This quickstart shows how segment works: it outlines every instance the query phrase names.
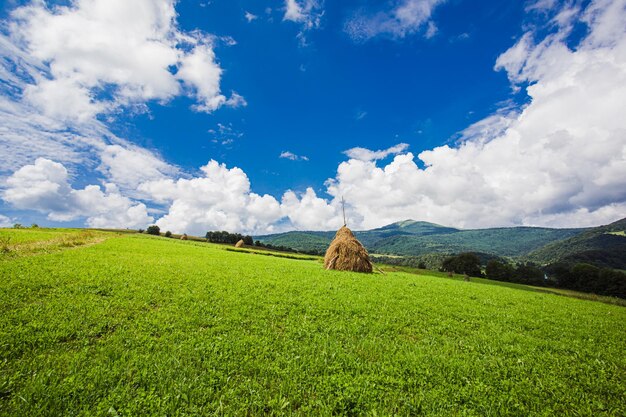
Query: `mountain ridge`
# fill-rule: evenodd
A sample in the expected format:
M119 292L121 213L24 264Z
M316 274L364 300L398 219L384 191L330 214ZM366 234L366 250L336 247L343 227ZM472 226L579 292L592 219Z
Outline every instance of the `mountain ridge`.
M415 256L436 253L480 252L505 257L520 257L537 250L550 243L566 239L589 230L589 228L553 228L522 226L479 229L459 229L429 222L407 219L370 230L353 231L356 236L370 252L380 254ZM294 231L277 234L264 235L254 238L262 242L302 250L323 252L334 236L335 231Z

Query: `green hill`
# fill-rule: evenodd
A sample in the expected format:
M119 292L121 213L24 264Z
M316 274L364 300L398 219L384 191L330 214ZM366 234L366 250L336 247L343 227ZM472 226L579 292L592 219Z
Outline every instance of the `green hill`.
M529 287L477 279L470 282L427 274L395 272L360 274L324 270L319 260L291 259L230 251L228 246L142 235L70 230L0 230L0 393L0 416L263 415L499 415L574 415L617 416L626 414L626 360L623 350L626 339L626 307L562 296Z
M594 228L565 240L549 244L529 254L528 259L541 264L546 264L558 262L575 263L587 263L602 267L626 269L626 218L607 225Z
M456 253L469 251L508 257L520 257L549 243L565 239L580 233L587 229L559 229L524 227L461 230L426 222L408 220L372 230L355 232L357 237L371 253L416 256L434 253ZM289 247L300 250L313 250L324 251L334 236L334 232L289 232L275 235L261 236L257 238L265 243Z

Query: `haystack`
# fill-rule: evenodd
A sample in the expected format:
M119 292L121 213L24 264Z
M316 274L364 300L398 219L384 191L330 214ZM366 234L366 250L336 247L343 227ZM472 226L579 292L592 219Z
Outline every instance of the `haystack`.
M180 238L180 240L188 240L188 238L187 234L183 234Z
M373 269L367 250L363 246L355 237L351 230L344 225L338 231L326 252L324 260L324 265L325 269L330 269L347 271L364 272L371 273Z
M242 239L238 241L235 245L236 248L240 248L244 246L244 242Z

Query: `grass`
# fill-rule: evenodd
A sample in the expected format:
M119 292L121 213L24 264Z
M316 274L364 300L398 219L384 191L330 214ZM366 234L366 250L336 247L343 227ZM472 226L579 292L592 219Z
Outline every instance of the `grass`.
M100 231L84 229L0 229L0 262L18 257L27 256L44 253L51 253L68 248L101 242L106 238L111 236L111 234Z
M626 309L618 306L517 288L400 272L366 275L323 270L318 261L259 256L223 250L222 246L141 235L108 233L96 243L13 257L0 262L0 416L258 415L390 415L489 416L568 415L621 416L626 414Z
M549 287L533 286L516 283L491 280L484 278L471 277L471 282L486 285L506 287L518 290L547 293L571 297L585 300L589 300L626 307L626 300L621 298L606 296L560 288ZM464 281L465 276L462 274L453 274L450 276L448 272L444 272L421 269L406 266L386 265L381 265L382 271L398 271L421 275L445 278L460 281Z

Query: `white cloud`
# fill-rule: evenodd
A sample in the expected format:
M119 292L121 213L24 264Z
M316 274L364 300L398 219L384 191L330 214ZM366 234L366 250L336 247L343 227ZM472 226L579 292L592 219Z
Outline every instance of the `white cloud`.
M359 147L352 148L343 152L350 158L358 160L367 161L383 159L391 155L396 155L402 153L408 149L409 145L405 143L400 143L387 149L374 151L365 148Z
M288 191L282 196L281 207L283 214L289 218L291 226L299 230L329 230L338 229L344 221L339 217L337 208L316 195L312 188L307 188L306 192L299 197L292 191Z
M242 138L244 135L244 133L238 130L233 127L232 123L226 124L221 123L217 123L217 128L213 129L209 129L208 131L213 137L212 142L218 144L227 146L232 144L238 139Z
M303 46L307 44L306 36L306 32L320 27L323 14L324 16L323 3L321 0L285 0L285 4L283 20L299 23L301 25L301 29L297 36Z
M23 166L6 180L6 188L2 193L3 200L18 209L39 211L47 214L48 219L55 221L70 221L85 216L87 225L91 227L125 227L132 228L145 226L153 220L147 213L147 207L142 203L136 203L128 198L121 195L113 184L107 184L105 191L95 185L89 185L82 189L72 189L68 181L68 172L62 164L43 158L38 158L33 165Z
M230 169L224 165L212 160L201 168L202 176L189 179L169 179L147 182L139 186L139 190L151 196L153 200L167 205L167 213L156 222L162 229L199 235L203 235L207 230L224 230L262 233L273 232L273 224L282 217L280 205L274 197L267 195L261 196L251 192L249 179L241 169L235 167Z
M35 59L46 64L41 66L42 70L24 90L24 98L50 116L65 119L87 120L95 115L110 112L121 106L126 106L151 100L166 101L186 90L198 100L197 110L210 112L223 105L240 104L231 102L220 93L221 70L212 47L213 37L199 32L185 33L177 28L175 0L74 0L67 6L46 7L43 2L34 2L16 9L12 12L9 27L12 42ZM187 88L181 90L181 81Z
M0 228L7 228L12 227L12 226L14 223L13 219L10 218L4 215L0 214Z
M100 156L101 164L99 168L111 182L128 189L134 189L140 184L147 181L162 179L169 175L178 173L177 169L143 148L135 147L130 148L117 145L108 145L104 149Z
M244 16L246 20L250 23L255 20L258 19L258 16L251 13L247 11L246 11Z
M380 11L373 14L362 10L357 12L346 22L344 30L353 40L362 42L369 40L380 35L387 36L394 39L400 39L418 32L425 28L424 37L431 38L437 33L437 27L431 19L432 14L436 7L443 3L446 0L398 0L390 10Z
M380 167L373 160L386 154L361 149L349 151L350 160L339 165L337 176L328 182L328 193L336 199L345 196L351 211L363 219L359 227L374 227L405 218L421 219L461 227L480 227L512 225L583 226L614 221L626 214L626 119L623 114L626 105L626 2L595 1L580 15L590 26L588 34L573 51L565 44L571 25L561 18L557 31L536 43L534 33L528 33L497 59L496 68L506 70L513 85L526 86L531 102L517 113L506 109L471 126L462 133L462 143L456 147L443 146L418 154L425 168L420 168L411 153L397 155L390 164Z
M289 151L283 151L279 156L279 158L292 160L293 161L304 160L302 161L307 161L310 159L306 156L303 156L295 154Z

